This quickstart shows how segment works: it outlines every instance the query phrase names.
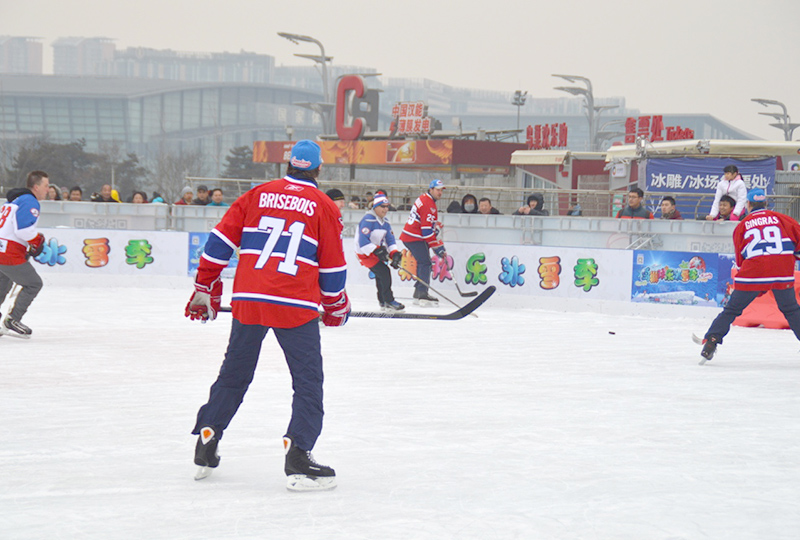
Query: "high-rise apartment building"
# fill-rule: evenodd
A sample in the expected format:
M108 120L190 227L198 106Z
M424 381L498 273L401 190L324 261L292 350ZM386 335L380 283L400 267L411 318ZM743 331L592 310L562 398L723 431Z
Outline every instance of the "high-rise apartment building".
M0 36L0 73L19 74L42 74L42 62L43 52L41 39L33 37Z
M102 37L87 38L83 37L62 37L52 43L53 49L54 75L100 75L103 62L113 60L115 49L114 40Z

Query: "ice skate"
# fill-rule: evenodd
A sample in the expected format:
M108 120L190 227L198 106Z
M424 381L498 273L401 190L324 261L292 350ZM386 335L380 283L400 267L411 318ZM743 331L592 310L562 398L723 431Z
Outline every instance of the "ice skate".
M702 365L713 358L715 354L718 343L718 339L716 336L712 336L707 339L703 341L703 347L701 353L702 359L700 363Z
M199 467L195 475L195 480L200 480L209 476L218 465L220 461L217 449L218 443L218 439L213 428L206 426L201 428L196 446L194 462Z
M395 300L394 301L383 303L383 311L392 312L401 312L405 310L405 305Z
M0 335L6 335L23 339L31 339L32 330L28 327L17 320L7 315L0 326Z
M290 437L283 437L285 452L285 473L287 477L287 489L291 491L316 491L329 490L335 488L337 484L334 470L315 461L310 451L303 450L296 446Z
M428 292L420 293L416 291L414 293L414 304L423 307L427 307L429 306L434 307L438 306L438 298L431 296Z

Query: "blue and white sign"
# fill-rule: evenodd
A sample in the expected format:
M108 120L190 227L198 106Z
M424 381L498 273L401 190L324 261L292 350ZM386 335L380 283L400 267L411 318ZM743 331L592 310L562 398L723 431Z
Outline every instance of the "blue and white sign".
M723 177L723 169L728 165L736 165L748 189L761 188L769 195L774 193L775 174L777 162L775 157L749 161L726 158L708 158L679 157L647 159L645 192L665 192L676 196L679 209L687 220L697 212L704 216L710 209L718 183ZM697 208L697 198L693 197L690 203L681 201L680 194L707 195ZM648 201L648 206L655 210L660 201ZM660 214L656 210L656 217Z

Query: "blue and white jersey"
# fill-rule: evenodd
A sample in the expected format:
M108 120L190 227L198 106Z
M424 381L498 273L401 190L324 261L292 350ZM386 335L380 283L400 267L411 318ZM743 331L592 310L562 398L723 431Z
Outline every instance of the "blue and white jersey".
M392 231L391 226L388 220L379 218L373 211L369 211L360 221L357 233L355 239L355 250L357 254L366 256L371 254L374 250L383 245L387 247L390 254L397 249L396 240Z
M9 200L0 209L0 265L17 265L25 262L28 242L34 239L38 233L37 226L40 209L39 200L26 188L9 192Z

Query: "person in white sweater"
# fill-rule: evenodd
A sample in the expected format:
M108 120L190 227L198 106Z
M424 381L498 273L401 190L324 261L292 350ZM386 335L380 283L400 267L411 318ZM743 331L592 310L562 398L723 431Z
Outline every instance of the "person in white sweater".
M747 199L747 187L738 170L735 165L727 165L724 169L724 177L719 181L710 213L706 216L705 220L715 220L719 214L719 203L722 196L727 195L733 198L737 202L730 218L733 221L737 221L744 215Z

